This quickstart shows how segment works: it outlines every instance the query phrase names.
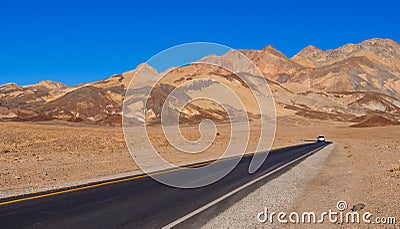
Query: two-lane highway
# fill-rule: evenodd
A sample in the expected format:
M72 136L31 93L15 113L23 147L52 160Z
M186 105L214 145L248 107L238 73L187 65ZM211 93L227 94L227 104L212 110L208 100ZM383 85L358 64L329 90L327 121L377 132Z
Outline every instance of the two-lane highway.
M329 144L328 142L318 142L305 144L282 149L271 152L259 170L253 174L247 173L252 156L242 158L238 165L227 176L215 183L201 188L189 189L174 188L161 184L147 176L134 177L120 181L114 181L107 184L102 184L65 191L58 194L35 196L23 199L9 200L0 203L0 228L114 228L160 228L167 225L174 225L190 217L194 221L196 216L193 212L202 210L207 211L206 205L216 201L228 193L245 192L247 190L239 188L256 181L265 183L272 177L268 174L291 162L305 157ZM172 171L164 174L170 176L180 171ZM222 168L227 165L223 161L218 163ZM231 199L235 194L227 197Z

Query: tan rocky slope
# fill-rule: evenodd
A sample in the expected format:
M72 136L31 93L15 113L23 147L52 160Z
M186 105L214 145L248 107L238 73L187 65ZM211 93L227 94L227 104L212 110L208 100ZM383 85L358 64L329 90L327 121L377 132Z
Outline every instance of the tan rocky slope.
M337 120L354 122L356 126L368 126L378 123L389 125L400 123L400 43L387 39L372 39L356 44L348 44L333 50L324 51L312 46L308 46L290 59L271 46L258 50L239 50L256 64L267 81L274 97L278 115L298 115L308 118ZM0 120L33 121L59 120L108 125L120 125L123 99L129 83L139 68L145 69L146 74L158 77L159 73L148 65L144 64L132 71L112 76L104 80L69 87L60 83L45 81L35 85L20 86L12 83L0 86ZM214 66L194 64L173 69L152 92L150 101L147 105L146 116L142 120L159 121L161 106L167 95L178 87L185 87L183 93L188 96L196 90L219 96L220 89L210 82L214 80L228 84L238 96L244 100L247 114L255 118L259 113L255 100L249 99L249 89L235 74ZM198 100L184 107L181 117L184 122L196 121L205 118L220 120L226 120L227 114L219 105L209 101ZM210 55L202 59L219 64L228 65L256 77L250 66L243 66L236 52L231 51L222 56ZM143 109L143 95L139 92L149 86L147 77L141 77L140 87L126 99L135 103L131 109ZM168 105L171 109L181 104L176 99Z

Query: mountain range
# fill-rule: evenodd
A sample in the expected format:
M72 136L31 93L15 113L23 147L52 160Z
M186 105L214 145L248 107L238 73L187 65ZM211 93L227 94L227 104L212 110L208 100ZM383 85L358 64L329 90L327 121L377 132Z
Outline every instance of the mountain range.
M312 119L324 119L351 122L354 127L390 125L400 124L400 43L389 39L374 38L356 44L348 44L333 50L323 50L309 45L290 59L270 45L261 50L238 50L258 66L267 81L275 101L278 116L296 115ZM134 70L112 76L100 81L69 86L57 82L43 81L37 84L21 86L14 83L10 83L0 86L0 121L42 121L59 120L92 124L117 126L121 125L123 99L133 76L140 68L149 74L160 75L157 71L147 64L142 64ZM240 98L247 98L248 87L234 74L220 68L193 63L169 71L167 75L153 90L147 107L145 120L156 122L160 120L162 102L174 89L184 85L186 92L196 89L218 96L219 88L210 81L213 79L227 83ZM186 122L200 120L205 117L223 121L227 118L224 109L211 101L199 101L186 105L180 117ZM228 63L233 66L240 65L233 53L229 52L221 56L212 55L202 58L219 63ZM249 115L257 115L256 102L249 100L245 106ZM130 94L129 100L140 101L141 93ZM138 102L132 109L137 109L144 105ZM204 83L198 84L197 78L203 79ZM142 87L148 86L144 77ZM180 105L171 103L171 107ZM138 92L142 88L135 88Z

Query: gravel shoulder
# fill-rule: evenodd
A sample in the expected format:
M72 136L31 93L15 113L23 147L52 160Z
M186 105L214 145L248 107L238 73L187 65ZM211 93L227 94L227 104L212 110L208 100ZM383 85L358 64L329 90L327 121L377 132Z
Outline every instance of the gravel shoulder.
M224 212L217 216L203 227L208 228L223 225L218 228L263 228L271 226L267 224L259 224L256 220L256 213L267 207L272 210L283 211L288 213L295 212L301 213L313 211L317 216L329 210L337 210L337 201L345 201L348 207L344 212L352 212L351 208L361 204L366 207L355 211L361 215L367 212L372 214L372 223L379 217L396 217L397 225L379 224L366 225L364 222L360 224L330 223L326 218L323 224L298 224L272 225L280 228L397 228L400 222L400 191L400 139L398 135L400 131L400 126L392 126L361 128L352 128L338 123L314 122L307 126L299 120L287 119L284 124L278 125L277 139L281 136L288 136L295 130L296 134L302 136L306 139L316 133L325 135L328 140L336 143L334 149L313 167L311 162L323 154L316 154L286 173L271 182L269 182Z
M306 190L313 177L317 175L321 168L324 161L335 146L335 144L331 144L303 160L298 164L276 178L266 183L262 186L249 194L238 202L234 204L224 211L216 216L201 228L265 228L278 226L278 224L262 223L258 221L257 214L267 208L271 211L287 211L294 207L298 198L301 197Z

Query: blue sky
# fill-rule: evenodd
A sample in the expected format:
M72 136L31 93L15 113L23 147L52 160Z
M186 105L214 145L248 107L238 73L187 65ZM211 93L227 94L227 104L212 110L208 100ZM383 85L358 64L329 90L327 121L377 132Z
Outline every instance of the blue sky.
M138 65L164 49L187 42L204 41L219 43L233 48L260 49L270 44L290 57L307 45L312 44L323 49L335 48L347 43L357 43L363 40L376 37L389 38L400 42L400 4L395 1L348 1L248 1L188 1L94 1L42 1L2 0L0 4L0 84L12 81L21 84L35 83L45 79L59 81L69 85L100 80L114 74L133 69Z

